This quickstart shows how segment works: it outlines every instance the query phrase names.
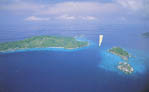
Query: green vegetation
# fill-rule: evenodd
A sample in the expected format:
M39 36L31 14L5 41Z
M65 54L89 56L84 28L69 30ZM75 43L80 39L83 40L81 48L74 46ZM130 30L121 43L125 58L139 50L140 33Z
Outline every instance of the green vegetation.
M128 63L128 59L131 57L128 52L123 49L119 47L114 47L108 50L108 51L113 54L121 57L124 61L125 62L119 62L119 65L117 67L119 70L127 74L131 74L134 70L132 66L129 64Z
M55 47L60 48L71 49L83 47L88 46L88 42L86 41L77 41L75 38L71 37L64 37L48 36L36 36L34 37L28 38L23 40L11 42L0 43L0 52L8 51L12 51L22 49L38 48L42 48Z
M144 37L149 37L149 32L146 32L142 34Z
M109 52L116 55L120 56L122 59L127 60L128 60L128 59L130 56L127 51L126 51L119 47L114 47L110 49L109 48Z

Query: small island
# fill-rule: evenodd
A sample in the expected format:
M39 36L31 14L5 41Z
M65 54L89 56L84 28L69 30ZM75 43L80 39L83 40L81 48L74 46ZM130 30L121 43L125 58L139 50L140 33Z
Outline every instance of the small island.
M121 57L123 60L128 61L128 60L130 56L128 52L119 47L114 47L108 50L108 51L113 54Z
M117 68L127 74L131 74L134 70L132 66L126 62L119 62L119 66L118 64Z
M144 37L149 38L149 32L146 32L142 34Z
M87 46L89 45L88 41L79 41L72 37L66 37L50 36L36 36L34 37L29 38L22 40L18 41L8 42L0 43L0 52L14 51L19 50L25 49L40 48L60 48L69 49L73 49Z
M124 61L125 62L119 62L118 66L117 67L119 70L127 74L131 74L134 70L132 66L129 64L128 63L128 59L131 57L129 53L123 49L119 47L114 47L110 49L107 51L113 54L121 57Z

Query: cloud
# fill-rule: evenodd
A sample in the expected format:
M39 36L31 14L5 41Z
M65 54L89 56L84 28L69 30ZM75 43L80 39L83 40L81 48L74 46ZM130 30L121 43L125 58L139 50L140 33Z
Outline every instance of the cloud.
M123 7L130 10L135 11L139 10L143 8L144 8L143 0L117 0L115 1Z
M75 16L63 15L56 17L56 19L69 20L75 20L77 18Z
M29 12L35 15L56 15L67 14L71 15L69 14L78 15L87 15L85 14L92 15L97 15L99 11L100 14L105 13L109 13L114 12L120 9L113 3L108 3L92 2L67 2L52 4L42 4L23 2L15 2L17 3L13 3L6 5L2 5L0 6L0 10L4 10L18 12L25 12L23 13Z
M13 3L3 4L0 5L0 10L4 10L21 12L32 12L34 14L40 15L63 14L87 14L94 15L98 13L99 11L100 15L102 13L107 13L105 14L112 13L113 13L125 8L125 9L130 10L136 11L141 9L144 8L143 1L144 0L113 0L113 2L109 2L105 3L101 2L93 2L89 1L83 2L75 2L73 1L56 3L52 4L47 3L47 4L36 3L30 2L25 2L25 0L14 0L14 2Z
M120 17L122 16L126 17L130 16L131 17L137 16L141 16L144 14L145 14L144 12L142 12L144 8L143 4L143 0L112 0L109 2L105 2L85 1L80 1L74 2L76 1L70 1L55 3L36 3L35 1L29 2L29 0L15 0L15 2L13 2L6 4L0 4L0 10L7 11L8 13L12 13L21 15L31 16L25 19L27 21L46 21L50 19L51 17L52 19L59 20L82 20L82 21L86 20L90 21L97 20L106 20L110 19L113 20L114 18L118 18L122 20L124 20L125 19ZM148 13L149 15L148 8L145 10L147 16ZM44 17L43 16L49 16L50 18ZM35 17L37 16L42 16L42 17ZM33 15L35 16L32 16Z
M48 6L46 10L44 10L40 11L40 14L67 14L80 15L78 14L84 15L88 14L93 15L94 13L94 15L98 13L96 12L102 13L106 12L106 13L110 12L117 11L118 7L117 9L117 6L111 3L103 4L104 3L90 2L66 2L62 3L58 3L51 6Z
M51 19L49 18L42 18L44 17L40 18L42 17L31 16L29 17L28 17L24 20L27 21L47 21Z
M66 14L64 15L63 15L56 17L56 19L67 20L96 20L96 17L92 16L71 16Z
M144 7L144 13L145 19L149 20L149 1L147 0L145 0L144 4L145 2Z
M93 16L80 16L81 19L86 20L96 20L97 18Z

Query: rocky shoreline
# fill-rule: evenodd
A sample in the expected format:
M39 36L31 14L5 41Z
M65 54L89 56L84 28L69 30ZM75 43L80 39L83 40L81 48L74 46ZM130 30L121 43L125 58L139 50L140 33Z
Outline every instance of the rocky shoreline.
M108 52L109 52L120 57L125 61L123 62L119 62L118 66L117 64L117 69L118 69L123 72L127 74L131 74L134 70L132 66L129 64L127 63L130 61L128 61L131 56L128 52L119 47L114 47L108 50Z

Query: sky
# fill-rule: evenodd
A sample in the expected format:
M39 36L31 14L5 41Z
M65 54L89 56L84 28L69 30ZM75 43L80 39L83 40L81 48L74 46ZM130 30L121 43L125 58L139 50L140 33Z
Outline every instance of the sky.
M19 24L25 24L27 23L32 24L39 23L43 24L60 23L70 22L79 23L87 23L112 24L117 24L138 23L142 23L149 20L149 1L147 0L0 0L0 25Z

